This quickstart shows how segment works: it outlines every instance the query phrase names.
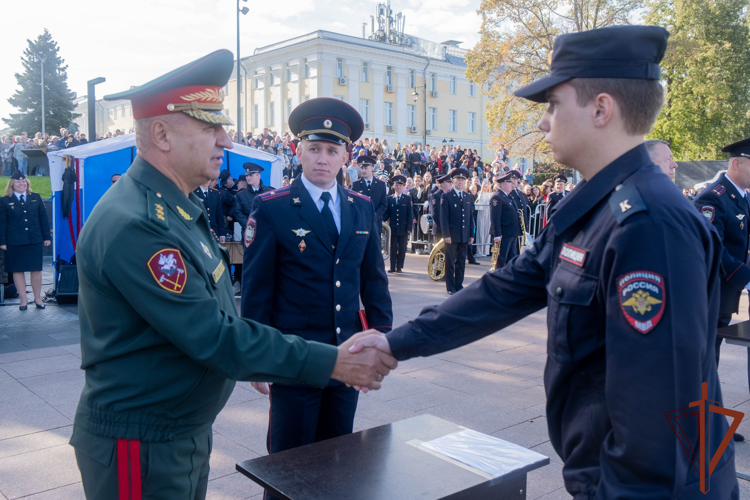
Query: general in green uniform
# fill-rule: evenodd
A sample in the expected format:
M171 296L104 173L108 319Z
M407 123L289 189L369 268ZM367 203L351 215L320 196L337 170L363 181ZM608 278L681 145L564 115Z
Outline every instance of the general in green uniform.
M229 51L218 51L142 86L109 99L132 99L138 155L129 170L101 199L86 222L77 245L82 362L87 377L76 413L72 439L86 495L88 499L199 499L205 497L212 440L212 423L230 396L236 380L268 381L324 387L332 377L348 384L375 388L396 362L371 350L365 358L347 352L351 342L338 347L303 340L238 316L229 273L229 256L212 235L203 203L191 190L218 175L224 150L233 146L222 126L231 122L222 112L222 89L229 77L234 59Z

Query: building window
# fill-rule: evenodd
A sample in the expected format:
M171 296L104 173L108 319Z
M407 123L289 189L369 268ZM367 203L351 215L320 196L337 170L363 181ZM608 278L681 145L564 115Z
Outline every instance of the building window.
M437 113L437 108L431 106L428 110L428 119L429 129L432 130L437 130L438 128L437 124L438 120Z
M393 86L393 71L391 66L387 66L385 76L385 84L389 86Z
M471 133L475 133L476 131L476 113L474 112L469 112L468 115L468 132Z
M273 72L269 73L269 81L271 86L275 85L275 77L273 73L271 73Z
M408 87L411 88L415 88L416 86L416 71L412 69L413 70L409 70L409 76Z
M286 80L287 82L291 82L292 80L292 71L290 67L288 65L286 68Z
M469 96L471 97L475 97L476 95L475 83L469 83Z
M454 76L450 77L450 93L452 94L456 94L457 80L458 79Z
M389 102L384 102L384 126L393 126L393 103Z
M334 95L334 98L341 101L345 102L345 96L339 95Z
M293 106L291 97L286 100L286 105L287 109L286 114L287 120L286 120L288 123L288 118L292 111L293 111Z
M309 63L307 59L305 59L304 62L304 77L306 78L310 78L310 67Z
M259 118L259 108L257 104L256 103L253 107L253 113L252 120L253 128L258 128Z
M255 71L254 74L253 80L255 89L261 89L262 87L262 81L261 79L258 71Z
M430 76L430 91L437 91L437 77L436 73L432 73Z
M340 78L344 77L344 62L342 58L337 58L336 61L336 71L335 76L336 78Z
M455 110L449 110L449 132L457 132L457 111Z
M266 121L269 126L274 126L275 124L275 103L270 101L269 106L269 115Z
M359 111L362 118L366 125L367 126L370 122L370 103L369 99L359 99Z
M407 127L413 127L417 126L416 119L416 105L407 105Z
M363 62L362 65L361 77L361 81L366 83L369 82L369 65L367 62Z

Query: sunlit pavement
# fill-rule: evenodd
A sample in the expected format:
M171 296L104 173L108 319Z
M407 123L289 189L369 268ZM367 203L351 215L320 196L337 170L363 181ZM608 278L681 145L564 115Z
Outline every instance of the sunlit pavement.
M533 449L552 458L550 464L528 475L528 499L569 498L562 485L561 462L549 443L545 414L545 396L542 379L546 353L546 331L544 310L510 327L464 348L429 358L420 358L401 363L398 370L386 379L382 390L361 396L355 424L356 431L427 413ZM18 498L60 500L84 498L72 448L67 443L71 433L73 415L83 383L78 342L77 307L50 305L44 312L31 308L22 314L16 306L0 307L0 438L0 500ZM237 462L266 454L265 448L269 400L254 391L249 383L239 383L227 405L216 420L209 495L210 499L241 499L259 497L263 490L234 470ZM431 281L426 273L427 256L409 254L404 275L389 274L396 326L416 316L423 307L446 300L445 283ZM723 345L720 372L725 406L747 413L739 431L750 439L750 401L745 348ZM750 443L737 444L737 469L750 472ZM467 284L479 278L489 267L488 259L480 259L482 266L467 266ZM744 295L736 321L748 319L748 298ZM741 480L742 496L750 495L750 483ZM44 283L51 283L51 273L46 272ZM671 431L665 419L665 433Z

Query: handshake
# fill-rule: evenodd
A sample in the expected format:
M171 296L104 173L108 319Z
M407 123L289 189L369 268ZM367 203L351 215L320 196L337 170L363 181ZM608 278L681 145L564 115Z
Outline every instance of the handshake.
M338 356L331 377L337 380L364 392L380 389L382 380L398 365L397 360L392 356L389 344L385 335L376 330L371 329L354 335L338 347ZM252 386L261 393L267 395L269 391L268 384L263 382L251 382Z

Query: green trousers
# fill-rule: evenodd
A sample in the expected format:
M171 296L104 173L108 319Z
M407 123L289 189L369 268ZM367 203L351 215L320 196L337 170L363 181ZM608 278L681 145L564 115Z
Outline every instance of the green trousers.
M212 447L212 431L210 428L194 437L170 442L154 443L113 439L99 436L75 429L70 444L74 447L77 463L82 477L84 490L87 500L201 500L205 499L209 474L209 460Z

